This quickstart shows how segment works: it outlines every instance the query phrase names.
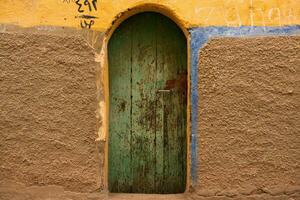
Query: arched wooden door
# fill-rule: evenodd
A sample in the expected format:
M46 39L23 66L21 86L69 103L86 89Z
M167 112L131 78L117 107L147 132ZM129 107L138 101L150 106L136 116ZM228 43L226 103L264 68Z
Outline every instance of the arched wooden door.
M109 128L109 169L108 180L110 192L139 193L179 193L184 192L186 183L186 140L187 72L187 48L185 35L175 23L163 15L153 12L145 12L134 16L126 20L116 29L109 42L108 48L109 58L110 123Z

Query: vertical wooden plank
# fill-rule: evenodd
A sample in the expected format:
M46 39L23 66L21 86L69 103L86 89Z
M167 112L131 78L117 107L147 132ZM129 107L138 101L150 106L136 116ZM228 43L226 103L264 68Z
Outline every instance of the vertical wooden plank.
M170 31L174 33L171 38L173 41L177 41L175 45L173 42L173 54L174 58L172 58L173 65L177 66L177 74L176 81L177 79L176 92L176 97L174 98L174 102L177 106L177 113L173 115L175 115L175 120L177 124L177 129L175 134L176 141L174 141L176 148L177 146L177 152L173 154L178 158L174 161L178 163L178 169L173 173L176 177L176 183L173 184L173 190L179 191L183 192L185 188L186 168L186 135L185 130L186 130L185 126L186 122L186 86L182 85L186 83L186 76L187 72L186 65L187 67L186 50L186 45L185 38L181 32L179 31L177 26L173 26L173 30Z
M178 124L180 127L178 134L179 141L180 147L178 153L178 155L180 158L179 162L182 163L180 166L181 169L179 175L179 180L182 184L180 187L179 192L184 192L186 187L187 173L187 136L186 132L187 128L187 87L188 89L187 82L188 79L187 74L187 42L185 37L183 33L179 31L177 31L175 35L177 35L178 41L175 55L178 59L177 60L179 67L179 77L178 75L179 83L179 92L178 96L179 110L180 112L178 116Z
M131 158L131 84L130 78L131 74L131 28L130 24L124 23L117 29L110 40L108 48L109 56L109 64L110 106L109 149L109 190L112 192L130 192L132 183Z
M164 146L166 146L168 140L164 136L164 112L163 112L165 105L164 97L166 94L157 91L165 88L164 69L165 57L163 49L163 39L161 30L163 25L161 22L161 16L156 15L156 100L156 139L155 143L156 149L155 153L156 161L155 166L156 170L155 177L155 189L156 193L164 193L166 185L164 180L164 170L166 170L164 163Z
M186 133L187 113L186 115L187 103L187 48L186 39L184 35L176 25L173 32L174 40L178 42L174 46L174 50L175 64L178 68L177 69L177 95L176 102L178 105L178 112L176 117L177 119L177 148L178 146L177 152L178 158L177 162L179 163L178 168L177 175L177 179L178 183L174 189L180 192L184 192L186 185L186 160L187 156Z
M164 111L165 119L165 124L167 125L164 130L165 134L167 134L168 140L168 145L164 148L168 149L165 162L168 163L168 170L165 171L165 181L167 181L167 191L176 191L176 187L178 183L178 169L180 165L178 162L178 158L176 154L179 148L178 146L177 131L178 128L177 119L178 112L180 111L179 105L177 103L177 97L178 99L176 84L169 87L172 89L172 93L165 97L165 102L169 102L165 106ZM164 77L167 85L167 82L174 81L176 82L177 77L178 67L176 64L176 58L174 54L176 47L175 45L178 41L175 40L173 31L173 24L167 19L163 19L163 33L169 37L164 37L163 48L166 56L165 71Z
M155 97L156 90L155 86L156 80L156 58L155 35L155 19L151 13L145 13L137 15L133 20L134 24L132 50L132 123L133 121L132 132L133 149L132 157L134 177L133 182L133 192L152 193L154 192L155 179L155 158L154 154L155 148L155 114L156 110Z

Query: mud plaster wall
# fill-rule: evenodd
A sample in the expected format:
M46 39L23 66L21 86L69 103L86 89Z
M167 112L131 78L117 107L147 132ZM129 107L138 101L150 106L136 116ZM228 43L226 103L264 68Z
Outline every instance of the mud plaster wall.
M220 195L231 196L237 194L252 194L268 192L272 194L299 192L299 138L296 133L299 133L299 100L299 49L299 37L273 37L257 39L214 39L201 50L199 72L199 84L213 87L199 88L199 123L197 133L198 141L197 164L197 184L192 186L196 192L192 195L209 196ZM31 185L55 185L62 186L67 190L86 192L94 191L103 185L103 174L104 142L97 143L95 139L99 137L97 123L97 105L100 101L102 83L97 80L100 74L97 61L102 58L95 57L94 46L101 48L101 44L91 44L79 35L62 35L55 30L51 34L31 33L0 33L0 89L0 128L1 132L0 143L0 181L10 180ZM270 94L270 108L267 100L253 104L254 111L249 108L250 115L244 115L253 99L251 95ZM289 86L294 86L291 94L283 93ZM293 106L298 110L294 112L287 109ZM263 163L256 155L266 158ZM257 143L251 143L257 139L254 134L260 138ZM286 115L276 114L278 106L280 112ZM243 93L248 94L247 98L241 98ZM239 116L230 115L231 110ZM280 134L287 126L284 136ZM261 82L257 82L256 77L261 77ZM237 143L229 143L232 139ZM274 100L280 100L278 104ZM216 127L210 127L210 123Z
M96 111L97 105L96 70L98 63L95 62L95 56L93 50L81 36L75 35L19 33L0 33L0 125L0 153L0 181L8 180L23 183L27 185L59 185L68 190L81 191L95 191L99 186L99 160L95 141L96 135Z
M200 57L198 69L198 90L199 94L198 107L198 131L197 136L198 140L197 153L198 158L196 194L209 196L218 195L234 195L238 193L246 194L267 193L274 194L291 193L300 191L300 103L300 37L295 35L290 37L227 38L211 39L200 51Z

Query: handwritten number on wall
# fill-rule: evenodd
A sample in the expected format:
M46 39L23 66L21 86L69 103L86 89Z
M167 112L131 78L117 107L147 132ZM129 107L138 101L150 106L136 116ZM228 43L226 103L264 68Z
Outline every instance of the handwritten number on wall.
M78 7L78 12L84 14L82 15L74 17L77 18L85 18L81 20L80 23L81 28L86 28L91 29L91 28L95 23L94 19L98 18L92 15L86 15L83 13L87 11L92 12L97 11L97 0L76 0L75 4L76 3Z
M82 5L80 2L80 0L77 0L76 3L78 6L78 12L82 13L83 12L85 11L81 9Z
M92 3L95 10L97 11L97 0L93 0Z
M83 4L82 2L81 4L82 0L77 0L76 3L78 6L78 12L82 13L84 12L83 7L84 6L88 7L88 9L90 12L94 10L97 11L97 0L92 0L90 3L90 0L83 0Z
M93 21L95 20L81 20L81 24L80 22L81 26L81 28L86 28L90 29L92 26L92 24L93 26L95 22Z

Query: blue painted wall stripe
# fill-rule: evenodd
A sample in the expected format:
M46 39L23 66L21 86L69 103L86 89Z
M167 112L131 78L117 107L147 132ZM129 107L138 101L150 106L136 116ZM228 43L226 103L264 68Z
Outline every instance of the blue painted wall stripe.
M203 46L210 38L217 37L240 37L263 36L296 35L300 35L300 24L295 26L271 27L241 26L243 27L198 27L189 29L191 36L190 44L191 48L191 139L191 176L191 180L193 186L197 183L197 167L198 163L197 158L197 138L197 134L202 134L197 132L198 122L198 118L197 120L198 112L198 67L199 55L199 51ZM200 121L201 124L201 118Z

